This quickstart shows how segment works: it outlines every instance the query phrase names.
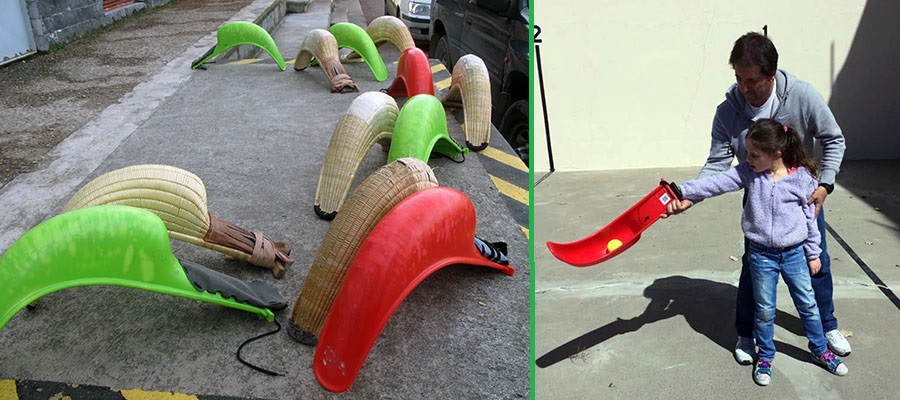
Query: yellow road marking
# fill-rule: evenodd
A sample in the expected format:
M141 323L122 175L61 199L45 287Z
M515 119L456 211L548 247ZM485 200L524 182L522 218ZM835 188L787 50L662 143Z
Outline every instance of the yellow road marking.
M490 174L488 175L501 193L527 206L529 203L529 192L509 182Z
M450 86L452 78L447 78L442 80L435 83L435 89L438 91L442 90Z
M489 146L480 152L479 153L480 155L484 155L497 161L527 173L528 170L521 159L517 157L501 151Z
M179 393L163 392L146 391L135 389L129 390L120 390L120 392L126 400L198 400L198 397Z
M523 226L519 225L520 229L522 230L525 235L526 239L529 238L529 229Z
M438 64L431 67L432 74L442 70L446 70L446 68L443 64L439 63Z
M0 400L17 400L18 397L15 380L0 379Z
M244 59L231 62L227 63L230 64L234 64L239 65L255 63L260 61L263 59L257 58L253 58L251 59Z

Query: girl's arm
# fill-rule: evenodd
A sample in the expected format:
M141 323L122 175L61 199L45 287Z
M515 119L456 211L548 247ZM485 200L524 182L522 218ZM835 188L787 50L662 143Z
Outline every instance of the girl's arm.
M753 172L746 163L742 163L735 167L715 175L706 176L692 180L687 180L682 183L681 188L685 198L694 202L744 188L749 180L752 176Z

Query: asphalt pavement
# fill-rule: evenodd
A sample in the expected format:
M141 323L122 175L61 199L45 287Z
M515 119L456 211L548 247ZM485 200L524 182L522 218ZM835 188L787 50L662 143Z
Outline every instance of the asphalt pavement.
M220 60L194 72L189 64L215 43L215 33L210 33L53 149L46 168L19 176L0 190L0 251L5 251L15 240L38 223L57 214L77 188L106 172L134 164L155 163L174 165L199 175L206 187L210 213L287 243L296 262L279 281L266 270L229 260L210 250L176 241L171 242L176 256L247 281L259 280L273 285L292 306L330 223L315 217L313 203L319 173L334 126L358 93L332 94L323 71L315 66L304 71L282 70L263 52L257 60ZM312 374L314 348L297 343L284 331L249 344L242 355L262 367L281 372L286 376L270 377L238 363L234 353L244 340L273 329L274 325L239 310L128 288L92 286L65 290L42 297L34 310L21 310L0 333L0 394L7 395L27 387L43 389L33 393L72 395L79 388L100 387L127 398L128 389L149 392L175 392L188 395L284 399L331 397ZM457 264L437 271L411 292L384 328L347 395L354 398L518 398L529 397L529 265L527 227L507 205L510 196L501 193L496 177L516 168L487 155L513 152L495 130L489 152L468 154L462 164L443 158L428 161L440 183L465 193L475 205L478 237L508 243L513 276ZM331 2L316 0L304 14L287 14L272 34L285 60L292 60L309 29L327 29ZM387 88L396 74L397 49L386 46L380 48L388 66L388 82L376 82L365 63L344 65L363 92ZM385 163L386 153L374 145L359 170L355 184ZM231 19L252 21L274 4L271 0L258 0ZM457 111L447 110L449 133L459 144L465 142ZM276 319L286 327L290 308L276 313ZM398 249L417 246L397 237ZM97 398L96 394L80 394L80 398Z
M706 200L681 215L662 220L649 227L634 246L604 263L582 268L572 267L551 256L545 242L570 242L593 234L656 187L660 177L677 182L695 177L700 167L583 172L557 172L548 176L534 191L535 384L532 391L536 398L573 399L724 399L747 398L792 399L896 399L900 386L895 369L900 353L896 331L900 316L900 191L891 181L900 167L900 160L886 161L844 161L834 193L828 197L824 207L829 230L827 241L832 260L836 314L841 329L852 345L852 353L843 359L849 367L849 375L837 378L811 361L799 318L784 284L779 284L775 338L777 350L771 386L759 387L752 380L752 366L739 366L731 356L735 342L734 307L743 243L740 227L741 194L737 192Z

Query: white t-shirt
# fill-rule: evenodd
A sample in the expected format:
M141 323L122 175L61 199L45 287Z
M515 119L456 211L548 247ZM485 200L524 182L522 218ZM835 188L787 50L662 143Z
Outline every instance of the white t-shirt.
M773 84L771 94L765 103L759 107L755 107L748 102L746 103L748 108L747 112L753 121L763 118L773 118L779 102L776 95L776 89L773 81Z

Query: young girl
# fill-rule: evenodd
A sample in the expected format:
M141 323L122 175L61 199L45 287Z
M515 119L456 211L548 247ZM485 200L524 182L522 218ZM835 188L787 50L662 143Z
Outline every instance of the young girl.
M772 373L771 365L776 351L773 338L776 309L776 291L779 275L783 276L804 326L811 353L816 362L835 375L844 376L848 371L847 367L828 349L810 277L821 269L819 237L813 206L806 202L817 186L817 166L805 153L799 136L794 130L771 119L760 119L750 127L746 137L747 160L736 167L717 175L683 182L682 189L685 199L696 201L745 188L746 192L741 225L749 244L749 258L755 305L755 317L754 335L758 349L758 358L753 380L760 385L769 385Z

